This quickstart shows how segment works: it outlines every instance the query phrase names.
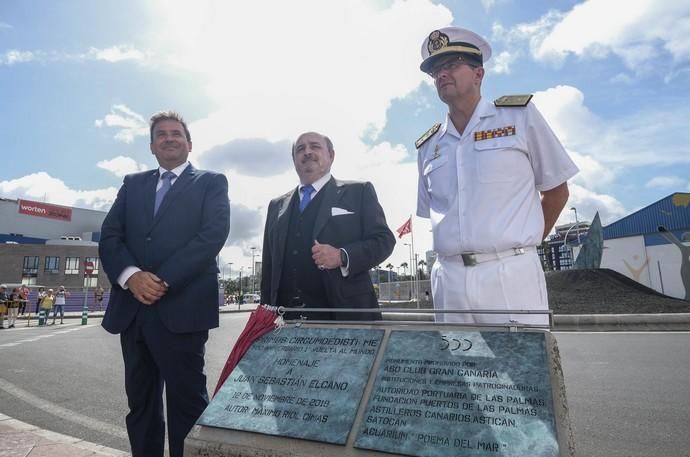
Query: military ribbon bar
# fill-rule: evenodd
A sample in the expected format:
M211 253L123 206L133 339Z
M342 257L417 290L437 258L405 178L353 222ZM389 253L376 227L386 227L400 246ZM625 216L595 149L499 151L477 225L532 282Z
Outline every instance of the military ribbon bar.
M474 132L474 141L479 141L501 137L510 136L515 135L516 131L515 126L508 126L490 130L480 131Z

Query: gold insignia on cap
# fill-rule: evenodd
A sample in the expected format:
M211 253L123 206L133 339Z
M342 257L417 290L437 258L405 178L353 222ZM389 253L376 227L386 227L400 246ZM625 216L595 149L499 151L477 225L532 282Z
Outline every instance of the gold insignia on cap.
M450 41L448 36L438 30L434 30L429 36L427 45L427 49L430 55L432 55L448 45Z
M494 100L495 106L500 107L522 107L527 106L533 96L532 94L524 94L520 95L510 95L502 96Z
M435 124L428 130L417 140L415 141L415 145L417 149L418 149L436 133L440 129L441 125L441 123L436 123L438 124Z

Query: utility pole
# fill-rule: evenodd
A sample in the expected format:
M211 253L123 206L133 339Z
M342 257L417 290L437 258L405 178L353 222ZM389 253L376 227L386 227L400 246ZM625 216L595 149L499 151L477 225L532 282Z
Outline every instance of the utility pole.
M243 266L240 267L239 278L239 285L238 304L238 310L240 309L242 301L243 296L242 295L242 272Z
M255 255L256 247L251 247L252 255L252 281L251 294L255 293Z

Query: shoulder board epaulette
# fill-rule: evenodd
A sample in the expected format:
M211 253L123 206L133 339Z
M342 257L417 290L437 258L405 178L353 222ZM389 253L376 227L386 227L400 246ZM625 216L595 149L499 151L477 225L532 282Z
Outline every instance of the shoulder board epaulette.
M436 133L437 133L441 126L441 123L436 123L438 124L435 124L423 134L420 138L415 141L415 145L417 149L418 149Z
M493 101L496 107L525 107L530 101L533 96L532 94L525 94L521 95L508 95L502 96Z

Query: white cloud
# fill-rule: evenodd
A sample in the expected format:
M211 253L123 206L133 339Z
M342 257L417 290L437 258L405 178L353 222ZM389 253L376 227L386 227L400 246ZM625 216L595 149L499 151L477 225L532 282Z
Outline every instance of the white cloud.
M35 60L36 56L30 51L9 50L3 55L5 56L0 56L0 64L11 65L18 63L31 62L29 61Z
M117 45L119 46L114 46L104 49L90 48L87 57L98 60L102 60L113 63L128 60L135 60L139 61L144 60L146 56L143 52L126 45Z
M145 170L149 168L146 164L138 163L130 157L118 156L112 159L99 161L97 164L98 167L108 171L119 177L124 177L125 175Z
M690 115L690 108L681 104L677 106L658 106L613 119L604 119L591 112L585 103L584 94L577 88L570 86L557 86L535 94L534 101L559 138L572 153L579 165L584 165L593 175L586 182L587 187L594 188L601 187L601 182L608 184L619 169L623 168L658 165L690 164L690 156L685 145L690 144L690 130L685 126Z
M607 0L585 0L566 13L551 11L535 22L520 24L508 30L495 26L495 31L501 32L498 36L516 38L529 41L532 54L535 59L561 62L570 54L585 58L603 59L612 54L618 56L630 69L639 74L652 70L651 62L658 56L664 54L670 55L675 63L690 60L690 3L684 0L671 0L660 2L653 0L629 0L624 3Z
M151 31L159 41L153 52L173 65L198 75L209 98L222 108L195 123L197 154L236 138L261 138L273 142L292 139L302 130L321 130L334 137L357 136L368 129L380 130L385 123L386 112L392 100L410 94L426 76L417 70L421 57L418 50L428 31L449 24L453 18L446 7L422 0L396 1L385 9L365 0L332 3L313 0L299 0L290 2L262 1L244 2L240 13L234 3L206 1L193 4L186 2L151 4L159 18L159 29ZM389 52L393 36L398 52ZM269 109L271 122L265 121ZM176 32L185 29L184 35Z
M118 104L111 107L111 112L102 119L95 121L95 126L100 127L110 127L121 128L113 137L117 140L126 143L132 143L136 137L149 135L149 127L147 122L143 116L131 110L126 105Z
M619 73L608 80L612 83L617 83L629 85L633 84L636 81L629 75L624 73Z
M672 189L670 190L681 188L688 185L688 180L677 176L657 176L648 181L645 185L646 188L661 189Z
M684 125L690 116L690 109L683 107L677 108L659 107L613 120L603 119L591 112L585 102L584 94L577 88L570 86L557 86L535 94L533 100L580 169L580 173L570 182L571 197L567 207L576 206L582 217L591 220L598 210L604 224L610 223L629 213L615 197L606 193L622 170L638 167L685 164L690 163L690 157L684 147L690 140L689 130ZM687 184L687 179L675 176L661 176L651 180L646 184L646 188L684 188ZM567 211L559 217L559 224L569 222Z
M587 108L584 102L584 95L579 89L572 86L561 85L535 93L533 101L547 120L558 137L571 148L576 149L590 142L592 137L596 137L600 135L601 130L606 124Z
M623 217L629 213L615 197L604 194L599 194L577 184L569 184L570 198L558 220L556 225L573 222L574 218L573 212L566 210L572 207L577 208L579 219L582 220L592 221L598 211L603 225L609 224Z
M493 7L496 2L496 0L481 0L481 2L485 10L488 11Z
M101 210L107 210L115 199L118 190L114 187L92 190L77 190L69 188L62 180L51 176L45 172L37 172L14 180L0 181L0 194L6 197L19 199L24 198L43 201L56 204Z
M570 86L559 86L535 93L533 101L549 124L556 135L561 141L580 170L572 181L590 189L602 189L612 183L616 175L616 167L605 163L604 158L595 156L590 149L598 137L603 135L605 123L590 111L584 103L584 94L577 88Z
M44 51L40 50L28 51L24 51L15 49L7 51L4 55L0 55L0 64L10 65L35 61L43 63L56 62L73 62L96 61L103 61L111 63L116 63L126 61L143 61L147 59L147 54L129 45L117 45L109 48L101 49L91 47L87 52L77 53L67 53L59 51Z
M203 167L209 162L220 165L214 152L241 139L262 139L271 143L292 142L299 133L309 130L321 131L333 139L337 151L333 172L337 178L373 181L392 228L398 227L414 210L416 199L416 165L405 161L411 152L399 145L379 144L372 147L361 142L364 135L374 139L386 123L386 113L394 99L402 98L415 91L426 76L418 70L421 43L431 30L450 24L453 16L446 7L424 0L394 1L384 7L371 1L325 2L313 0L280 1L243 2L240 14L235 3L208 1L193 4L161 2L151 4L158 18L158 28L151 33L159 41L151 46L153 55L175 68L197 75L206 95L222 108L189 125L195 140L191 160ZM229 178L231 200L261 211L262 225L269 200L297 185L297 177L292 167L273 176L248 176L229 163L222 169ZM430 245L427 222L423 222L416 242L418 250ZM407 248L401 244L393 258L408 259ZM246 243L261 246L259 238ZM291 154L275 147L275 154ZM391 52L392 36L397 52Z
M553 28L557 24L563 19L563 13L554 10L550 10L539 19L531 23L521 23L509 28L504 27L501 23L494 23L492 27L492 42L503 42L507 47L514 49L518 49L521 43L527 43L532 54L534 55L536 50L545 39Z
M11 29L12 27L11 25L4 22L0 21L0 30L7 29Z
M589 155L583 154L576 151L568 150L570 156L579 168L579 173L574 177L572 181L592 190L603 189L608 188L614 182L619 170L607 166Z
M669 83L675 79L690 73L690 61L683 66L680 66L673 69L666 75L664 79L664 83Z
M601 160L611 164L630 167L641 166L689 164L690 160L686 145L690 143L690 131L687 127L687 121L690 117L690 107L680 104L676 106L656 106L607 122L604 130L600 126L594 129L603 134L590 138L589 153Z
M333 175L343 179L363 179L373 181L392 229L403 223L415 210L417 173L415 164L404 161L412 153L403 146L387 144L368 146L360 140L366 132L374 139L384 124L391 101L411 94L426 78L418 69L420 55L408 52L382 52L391 35L397 36L396 48L417 50L429 30L449 24L453 19L446 8L423 1L393 2L388 9L374 8L364 0L325 5L319 1L259 2L244 5L240 16L229 3L203 2L200 6L181 3L162 9L153 4L160 16L159 28L151 32L159 41L152 46L152 55L197 76L207 95L221 108L189 126L196 140L192 160L204 167L206 159L221 168L229 177L231 199L251 209L260 209L263 218L269 200L297 185L293 169L270 176L247 176L208 153L242 139L261 139L275 144L293 140L301 131L314 130L329 134L337 147ZM583 92L573 86L558 86L536 94L534 99L582 171L571 184L572 200L586 211L600 208L603 219L622 216L626 212L618 200L606 194L622 167L644 164L658 154L649 139L631 148L630 136L644 123L657 125L654 116L660 113L647 112L634 122L630 119L617 120L603 119L588 109ZM494 36L506 41L529 42L535 53L567 15L553 10L538 21L509 29L494 25ZM495 58L491 72L507 72L523 50L509 46ZM431 246L428 221L414 218L416 247L419 252ZM393 256L394 263L407 259L407 247L400 243ZM248 19L269 8L274 13L262 23ZM668 161L681 160L680 154L672 146L667 154ZM289 154L275 147L274 154ZM184 28L184 35L171 32ZM276 43L280 43L280 52L275 52ZM247 243L260 243L258 238Z
M498 55L491 59L491 63L489 71L492 73L501 74L509 74L511 71L511 65L516 61L520 54L519 51L517 52L501 51Z

